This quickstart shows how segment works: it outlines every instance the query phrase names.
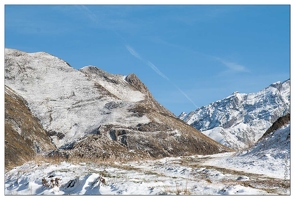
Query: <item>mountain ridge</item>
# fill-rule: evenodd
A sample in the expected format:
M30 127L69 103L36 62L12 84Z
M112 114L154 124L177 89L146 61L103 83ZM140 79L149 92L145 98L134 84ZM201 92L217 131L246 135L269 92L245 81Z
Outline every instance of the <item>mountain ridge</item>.
M201 107L187 114L182 112L178 117L190 125L201 131L206 135L227 146L236 150L244 148L254 144L272 124L275 121L280 117L286 114L290 111L290 79L280 82L274 82L264 89L256 93L250 93L248 94L235 92L231 95L225 98Z

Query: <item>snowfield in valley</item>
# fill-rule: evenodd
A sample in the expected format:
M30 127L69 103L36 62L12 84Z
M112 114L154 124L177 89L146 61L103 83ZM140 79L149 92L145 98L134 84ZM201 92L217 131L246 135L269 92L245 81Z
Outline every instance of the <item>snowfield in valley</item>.
M157 160L143 161L136 161L125 163L116 162L112 163L104 163L82 162L75 164L64 162L57 164L42 162L36 163L30 162L15 168L5 174L5 194L8 195L278 195L289 195L289 178L285 179L269 177L270 173L264 174L261 166L252 169L251 173L238 170L244 170L238 164L236 170L229 170L225 168L206 165L203 162L218 162L220 158L227 159L233 156L233 153L224 153L210 156L195 156L166 158ZM276 176L279 172L283 178L283 172L274 170L271 175ZM48 186L42 185L42 178L48 182ZM59 179L58 186L55 182L56 178ZM53 179L53 184L50 183Z

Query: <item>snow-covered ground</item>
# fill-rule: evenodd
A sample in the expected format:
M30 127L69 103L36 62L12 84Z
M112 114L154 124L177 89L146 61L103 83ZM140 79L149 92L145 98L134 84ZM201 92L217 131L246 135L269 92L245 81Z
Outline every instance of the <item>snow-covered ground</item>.
M269 177L283 172L274 170L272 175L268 172L263 174L262 166L256 166L250 173L240 172L237 170L244 170L237 164L235 170L229 170L220 166L216 167L208 165L209 162L214 163L219 162L219 160L231 157L234 153L224 153L210 156L197 156L166 158L157 160L143 161L136 161L125 163L114 162L112 163L105 163L83 162L75 164L64 161L58 164L52 164L45 162L30 162L15 168L5 174L5 195L275 195L279 194L286 195L290 194L289 188L284 185L289 184L288 180ZM59 178L58 185L53 186L49 181ZM50 184L47 186L42 186L42 179L44 179ZM104 181L100 181L99 177L103 177Z
M266 175L270 177L278 178L283 179L290 179L290 123L269 134L258 142L251 148L240 153L235 156L223 156L220 158L213 159L205 163L205 164L228 168L231 169L240 170L251 173L257 173Z

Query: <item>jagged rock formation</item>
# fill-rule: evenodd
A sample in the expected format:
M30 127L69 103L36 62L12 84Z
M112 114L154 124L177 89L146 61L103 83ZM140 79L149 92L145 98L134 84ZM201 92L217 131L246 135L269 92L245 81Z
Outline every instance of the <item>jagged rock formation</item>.
M38 119L34 117L27 106L27 102L22 97L17 94L11 89L5 85L5 169L11 169L12 167L20 165L27 161L31 160L36 154L41 152L53 150L56 148L52 143L46 132L43 128Z
M62 155L66 157L81 157L106 159L114 157L122 159L198 154L209 154L230 151L227 147L221 145L175 117L172 113L159 104L152 96L145 85L133 74L126 76L110 74L90 65L77 71L66 62L45 52L27 53L11 49L5 49L5 85L17 92L27 103L28 107L34 116L38 119L57 149L50 155Z
M280 117L290 112L290 80L285 80L287 81L274 83L268 87L256 93L244 94L236 92L228 97L197 109L188 114L184 113L181 113L180 118L190 125L201 131L206 135L223 144L231 148L237 149L247 148L255 143L273 123Z

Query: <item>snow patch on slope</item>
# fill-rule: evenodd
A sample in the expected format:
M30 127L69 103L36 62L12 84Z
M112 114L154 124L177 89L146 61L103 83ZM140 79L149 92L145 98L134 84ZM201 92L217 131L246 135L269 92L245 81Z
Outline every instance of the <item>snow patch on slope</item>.
M94 81L98 83L105 88L110 92L122 100L132 102L137 102L145 99L145 95L142 93L138 91L131 88L129 83L125 80L126 76L120 75L112 75L97 68L93 66L87 66L80 69L80 71L84 73Z

